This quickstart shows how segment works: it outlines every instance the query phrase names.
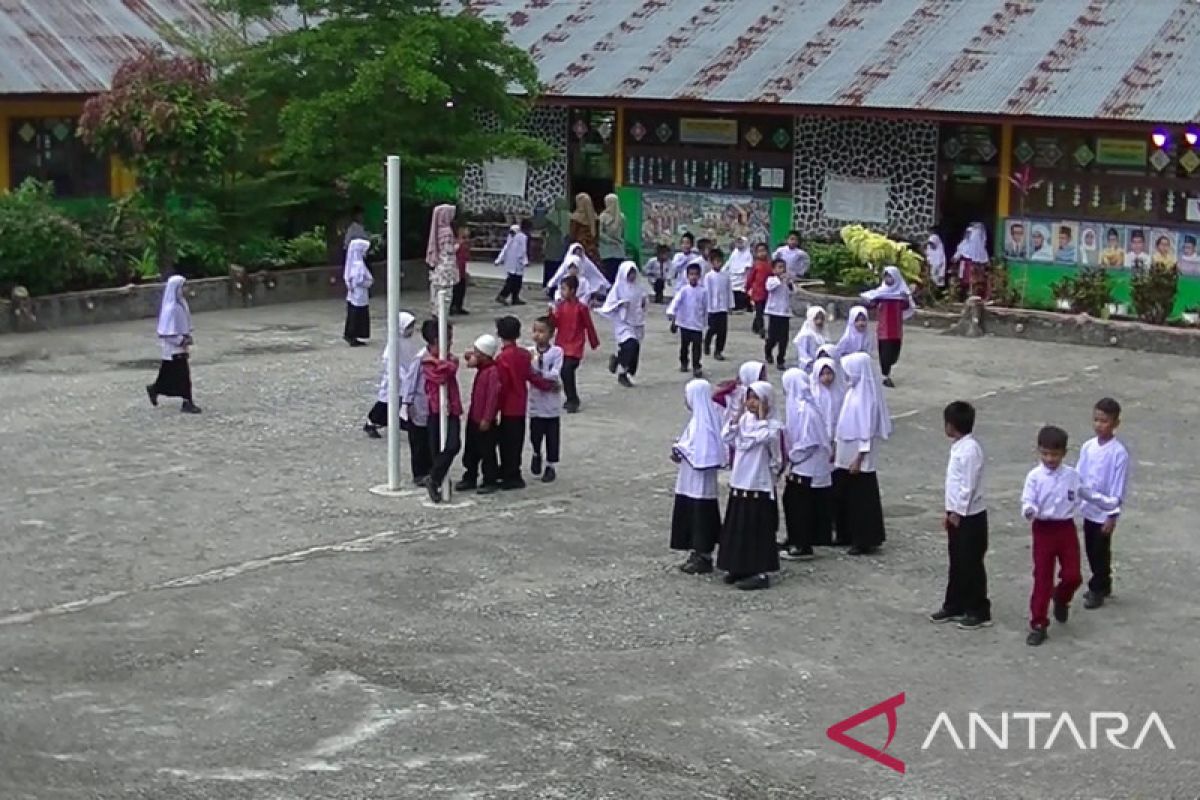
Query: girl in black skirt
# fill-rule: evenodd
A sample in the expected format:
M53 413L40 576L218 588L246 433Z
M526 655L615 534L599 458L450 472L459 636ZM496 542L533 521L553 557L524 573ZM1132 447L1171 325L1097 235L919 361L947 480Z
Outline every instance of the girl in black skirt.
M727 572L725 581L743 590L766 589L769 585L768 573L780 569L776 536L778 528L778 506L776 500L773 463L779 461L779 423L770 417L773 389L769 383L758 381L749 386L742 412L724 428L724 438L734 449L729 498L721 534L718 567Z
M344 330L344 338L350 346L357 347L366 345L362 340L370 338L369 291L374 279L365 263L365 257L370 247L370 241L363 239L353 239L348 246L343 278L347 289L347 312Z
M838 489L841 512L839 523L845 525L851 539L850 555L861 555L873 553L886 539L882 506L876 470L880 443L890 437L892 427L880 377L870 356L864 353L854 353L843 358L842 365L847 377L848 387L836 427L835 464L846 472Z
M186 279L180 275L173 275L168 279L161 302L157 331L162 357L156 382L145 387L152 406L157 406L159 396L178 397L183 399L181 412L197 415L202 410L193 403L189 361L189 348L193 343L190 310L182 291Z
M824 381L818 381L811 384L814 401L820 406L822 416L830 423L830 440L835 440L836 425L846 393L846 379L841 367L840 356L835 354L841 351L830 342L818 348L818 361L826 362L832 373L832 378L827 385ZM833 463L832 482L830 495L833 530L833 546L850 546L850 529L845 517L841 496L846 470L839 468Z
M691 551L688 558L678 569L688 574L707 574L713 571L712 554L720 534L721 521L717 495L717 474L725 462L726 448L722 440L721 410L711 398L712 387L707 380L694 379L685 386L685 402L691 413L691 417L681 436L672 447L671 458L679 466L672 517L670 549Z
M812 384L832 383L834 376L831 362L814 362L812 378L801 369L791 368L783 375L786 409L785 442L787 460L790 465L783 501L787 531L786 549L780 556L788 560L807 560L813 558L813 545L831 545L832 524L830 495L833 447L832 427L814 398Z

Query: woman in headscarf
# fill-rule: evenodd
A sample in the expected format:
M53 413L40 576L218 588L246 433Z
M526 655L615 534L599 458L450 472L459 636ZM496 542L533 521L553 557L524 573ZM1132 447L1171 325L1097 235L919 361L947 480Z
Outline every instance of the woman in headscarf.
M647 294L636 265L633 261L625 261L620 265L617 277L598 313L612 320L617 348L615 367L618 383L628 388L633 386L631 379L637 372L640 354L640 342L644 338L647 300Z
M745 236L740 236L735 239L724 268L729 274L734 296L734 312L746 311L749 307L749 300L747 292L747 279L754 263L754 257Z
M833 444L831 426L823 411L827 406L817 402L812 386L831 385L837 377L831 362L825 359L819 368L814 364L812 377L799 368L788 369L782 377L786 408L784 446L785 461L790 465L783 501L787 533L786 549L780 557L790 560L806 560L813 557L813 547L832 544L831 487Z
M615 282L617 270L626 257L625 242L625 218L620 208L618 195L609 193L605 198L605 209L599 216L599 254L602 260L603 272L609 282Z
M431 311L435 317L439 314L438 293L444 290L449 294L460 278L455 258L455 253L457 244L453 224L456 213L456 206L449 204L437 205L433 211L425 259L429 270L430 301Z
M400 312L399 317L398 356L394 377L400 397L403 378L412 367L420 347L414 336L416 318L408 312ZM389 374L389 348L385 346L382 357L382 371L377 394L377 400L368 413L368 421L362 428L369 438L381 438L379 429L388 425L388 394L391 381ZM402 428L405 422L403 406L400 410Z
M685 386L685 404L692 415L682 434L672 447L671 460L679 466L671 525L670 546L672 550L690 551L687 560L678 568L686 574L707 574L713 571L712 555L721 532L721 520L718 499L718 470L725 465L726 448L722 440L722 426L720 410L711 399L711 385L703 379L694 379Z
M202 410L193 403L188 351L193 343L190 309L183 293L185 278L177 273L169 278L164 289L157 325L157 332L161 353L161 363L156 381L145 388L152 405L157 406L159 396L178 397L183 399L181 409L182 413L197 414Z
M925 246L925 255L933 285L939 288L944 288L946 283L947 259L944 246L940 237L937 233L930 233Z
M353 239L348 246L343 275L343 280L347 290L346 318L344 328L344 340L352 347L360 347L366 344L361 340L370 338L369 289L373 284L373 277L366 265L365 257L370 247L370 241L363 239Z
M959 263L960 294L964 300L969 293L986 298L986 272L990 259L987 249L987 238L985 229L982 222L973 222L968 226L963 239L960 243L952 260Z
M875 289L861 293L860 297L869 305L877 307L877 334L880 363L884 378L883 386L895 387L891 377L891 369L900 357L904 321L912 317L916 309L911 291L898 267L889 266L884 269L881 285Z
M862 555L874 552L886 539L882 506L876 470L880 443L890 437L893 428L879 377L868 354L858 353L845 357L842 362L849 384L836 427L835 466L846 471L838 491L842 517L847 527L839 533L849 532L851 539L850 555Z
M826 323L826 314L824 308L815 304L807 306L806 319L793 342L797 352L798 367L807 374L811 372L811 368L820 346L826 343L825 329Z
M601 261L597 243L597 230L598 220L591 197L586 193L580 192L575 198L575 209L570 218L569 236L572 241L580 244L587 257L594 263Z

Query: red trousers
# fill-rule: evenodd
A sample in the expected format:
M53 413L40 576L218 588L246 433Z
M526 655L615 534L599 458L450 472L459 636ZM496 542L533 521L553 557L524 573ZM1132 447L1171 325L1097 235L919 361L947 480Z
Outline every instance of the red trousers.
M1030 602L1031 627L1043 628L1049 625L1048 612L1052 597L1059 604L1068 605L1081 584L1080 553L1078 534L1073 520L1034 520L1032 524L1033 536L1033 589ZM1058 585L1054 585L1054 569L1056 560L1059 566Z

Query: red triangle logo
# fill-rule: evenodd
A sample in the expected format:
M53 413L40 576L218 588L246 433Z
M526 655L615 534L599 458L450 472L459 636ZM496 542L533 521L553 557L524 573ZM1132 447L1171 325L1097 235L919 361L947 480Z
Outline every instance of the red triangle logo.
M892 742L897 731L898 725L897 708L905 703L906 693L902 692L894 696L849 717L829 727L826 733L831 740L892 770L904 774L906 770L904 762L884 752ZM886 716L888 727L888 738L882 748L877 749L847 735L848 731L882 714Z

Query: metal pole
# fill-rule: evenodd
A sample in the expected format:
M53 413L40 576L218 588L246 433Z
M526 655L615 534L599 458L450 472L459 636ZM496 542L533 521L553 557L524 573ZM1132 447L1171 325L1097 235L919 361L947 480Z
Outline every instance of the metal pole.
M387 163L387 355L388 389L387 393L388 489L395 492L400 489L400 479L399 370L398 358L399 318L401 298L400 245L400 160L398 156L388 156Z
M448 311L449 293L444 289L440 289L437 294L439 358L444 359L448 358ZM448 387L445 383L439 387L440 450L444 452L447 444L448 432ZM451 500L452 484L448 473L443 485L444 495L447 501Z

